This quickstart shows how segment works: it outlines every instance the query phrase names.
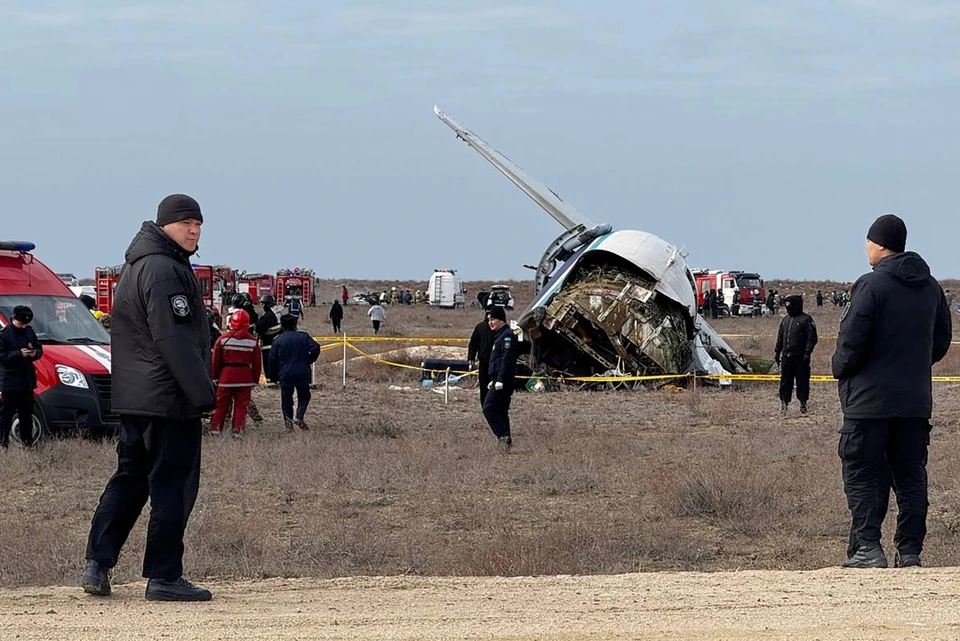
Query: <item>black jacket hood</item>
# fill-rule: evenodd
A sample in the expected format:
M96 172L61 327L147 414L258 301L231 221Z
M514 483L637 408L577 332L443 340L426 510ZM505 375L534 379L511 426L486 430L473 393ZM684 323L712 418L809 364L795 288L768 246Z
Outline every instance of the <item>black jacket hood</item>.
M149 221L144 221L140 230L131 242L125 254L125 263L132 264L148 255L160 254L168 256L176 260L189 263L189 256L196 252L187 253L164 232L156 223Z
M926 262L916 252L902 252L883 258L873 269L877 272L883 272L891 276L907 286L913 288L919 288L925 286L929 281L931 274L930 269Z
M790 316L797 316L803 313L803 296L794 294L787 296L784 300L784 306L786 307L787 311Z

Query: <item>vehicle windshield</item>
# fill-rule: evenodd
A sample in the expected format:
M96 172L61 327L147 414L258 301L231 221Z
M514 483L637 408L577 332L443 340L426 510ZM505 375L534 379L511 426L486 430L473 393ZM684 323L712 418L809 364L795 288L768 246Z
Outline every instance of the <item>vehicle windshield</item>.
M741 288L762 288L762 283L759 277L744 276L746 277L737 277L737 286Z
M70 344L81 345L98 344L107 345L111 342L109 336L103 327L78 298L65 296L19 295L1 295L0 300L0 314L9 321L13 315L13 309L19 305L28 305L35 314L31 324L41 343L50 344Z

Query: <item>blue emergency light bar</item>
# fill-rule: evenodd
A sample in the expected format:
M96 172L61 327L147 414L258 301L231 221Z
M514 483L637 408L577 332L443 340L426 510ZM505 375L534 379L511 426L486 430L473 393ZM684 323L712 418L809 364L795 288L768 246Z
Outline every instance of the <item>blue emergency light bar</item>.
M23 252L29 252L35 249L35 244L27 241L0 241L0 250Z

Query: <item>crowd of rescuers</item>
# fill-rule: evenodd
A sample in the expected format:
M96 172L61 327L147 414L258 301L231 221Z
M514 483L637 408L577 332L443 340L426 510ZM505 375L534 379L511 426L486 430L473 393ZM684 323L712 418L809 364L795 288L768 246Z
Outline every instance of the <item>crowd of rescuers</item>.
M262 374L281 390L281 405L286 429L308 429L303 420L310 394L311 366L321 353L318 345L307 333L297 330L298 315L265 295L260 313L243 295L233 301L226 330L213 338L189 258L197 251L203 219L198 202L187 195L174 194L160 201L156 222L146 220L126 251L123 271L116 290L112 333L113 405L121 420L117 471L107 483L92 520L81 584L86 593L103 596L111 594L109 574L148 498L152 505L143 565L147 600L208 601L212 594L183 577L183 534L199 489L202 416L213 414L210 430L219 434L232 410L232 433L242 436L252 388ZM880 535L892 490L899 506L894 542L896 567L920 566L928 511L927 461L932 409L931 367L945 356L952 342L951 301L919 254L906 250L907 227L899 217L889 214L879 217L867 231L866 255L872 269L855 282L843 307L832 364L843 416L837 447L851 524L844 568L888 567ZM467 353L470 368L479 366L482 411L501 450L513 447L509 410L516 374L517 343L502 307L492 306L474 330ZM818 341L814 320L803 311L802 295L784 297L787 313L780 323L774 357L781 366L780 407L786 413L795 384L802 413L807 411L810 359ZM31 328L32 310L17 307L11 324L0 331L4 428L14 412L25 412L37 382L33 363L43 352Z

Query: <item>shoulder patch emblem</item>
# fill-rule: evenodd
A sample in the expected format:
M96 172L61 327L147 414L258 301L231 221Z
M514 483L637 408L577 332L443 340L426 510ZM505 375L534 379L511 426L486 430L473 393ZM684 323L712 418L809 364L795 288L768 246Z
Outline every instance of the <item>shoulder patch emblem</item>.
M183 294L177 294L170 297L170 302L173 313L179 318L185 318L189 316L190 310L188 298Z

